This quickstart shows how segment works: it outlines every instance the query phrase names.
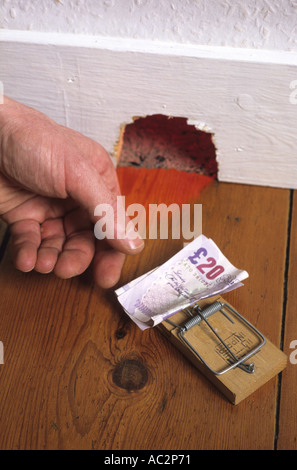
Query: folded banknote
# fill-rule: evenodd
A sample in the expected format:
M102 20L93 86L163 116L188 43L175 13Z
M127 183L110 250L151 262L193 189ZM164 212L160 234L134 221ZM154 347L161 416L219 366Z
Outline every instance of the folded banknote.
M155 326L177 312L192 305L198 301L212 296L230 291L242 285L242 281L248 277L248 273L233 266L212 240L202 234L162 265L132 281L115 291L118 300L127 314L142 330Z

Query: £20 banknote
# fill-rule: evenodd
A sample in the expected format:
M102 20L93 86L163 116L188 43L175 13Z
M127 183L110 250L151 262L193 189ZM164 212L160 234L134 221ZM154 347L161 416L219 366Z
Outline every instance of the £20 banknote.
M200 235L162 265L143 275L115 291L118 299L124 310L128 315L142 330L155 326L177 312L192 305L202 299L230 291L242 285L242 281L248 277L248 273L233 266L223 254L215 243L204 235Z

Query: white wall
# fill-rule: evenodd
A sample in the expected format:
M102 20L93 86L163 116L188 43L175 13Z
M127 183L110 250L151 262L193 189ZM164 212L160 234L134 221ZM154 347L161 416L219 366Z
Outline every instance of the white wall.
M1 0L0 9L1 27L6 29L89 34L94 35L157 40L206 45L279 50L297 50L297 0Z

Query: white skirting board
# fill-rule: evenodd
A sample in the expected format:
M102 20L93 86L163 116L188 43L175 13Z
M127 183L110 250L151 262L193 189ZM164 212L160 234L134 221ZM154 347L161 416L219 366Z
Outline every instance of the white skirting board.
M41 110L60 123L77 130L100 142L115 161L115 150L122 128L136 117L158 114L187 118L189 123L212 134L217 151L219 170L218 177L220 181L233 182L290 188L297 188L297 52L268 51L167 43L134 39L104 38L92 36L24 31L0 30L0 77L6 95Z

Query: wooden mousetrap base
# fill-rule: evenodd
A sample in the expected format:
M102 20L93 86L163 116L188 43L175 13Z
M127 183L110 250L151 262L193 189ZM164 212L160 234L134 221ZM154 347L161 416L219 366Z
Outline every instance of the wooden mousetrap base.
M180 311L159 325L160 331L167 336L172 343L222 392L231 403L237 404L247 397L284 369L287 363L287 356L268 340L264 338L265 343L250 357L243 362L247 365L253 364L254 372L249 374L242 365L233 368L223 373L232 363L228 351L203 320L198 324L186 331L186 343L181 334L181 328L191 317L184 311ZM256 350L261 341L258 335L247 324L228 312L228 318L219 311L208 317L208 322L236 357L241 358L251 351ZM198 302L198 305L203 309L218 301L232 308L220 295Z

